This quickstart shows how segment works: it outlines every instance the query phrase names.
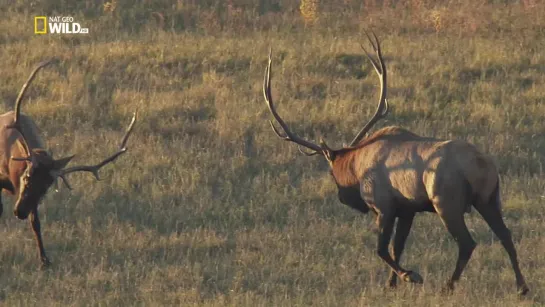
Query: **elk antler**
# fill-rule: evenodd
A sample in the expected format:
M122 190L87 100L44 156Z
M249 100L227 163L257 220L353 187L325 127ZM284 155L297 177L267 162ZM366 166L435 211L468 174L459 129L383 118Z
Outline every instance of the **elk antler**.
M48 65L53 62L53 58L51 60L40 62L37 66L31 73L29 77L22 87L20 91L16 100L14 114L14 120L12 124L7 126L7 128L12 128L17 130L21 135L23 140L22 141L23 146L26 152L27 157L21 158L12 157L13 160L20 161L32 161L31 151L29 147L22 128L19 120L20 116L21 103L28 87L31 83L40 69Z
M365 32L374 50L377 55L379 63L377 63L367 51L363 45L360 46L366 54L368 58L372 64L376 72L379 77L381 89L380 100L374 115L364 127L360 130L356 136L352 141L349 146L351 147L356 145L366 134L375 123L379 120L383 118L387 115L389 110L388 103L386 98L387 90L387 76L386 67L382 55L380 43L377 37L373 31L372 33L374 40L374 42L371 38L367 32Z
M263 88L264 97L270 111L275 119L281 127L285 134L286 135L281 134L272 121L269 122L273 130L278 137L284 140L293 142L300 145L310 149L313 151L308 155L323 154L323 149L319 145L305 140L292 133L286 124L277 112L274 106L272 97L271 92L271 75L272 53L272 48L269 53L268 60L268 64L266 68L265 73Z
M127 151L126 144L130 135L132 131L137 118L137 111L135 111L129 127L128 127L120 145L120 149L115 153L96 165L86 166L77 166L59 170L57 171L53 171L53 175L61 178L68 189L72 189L65 176L70 173L74 172L81 171L91 172L97 180L101 180L100 179L98 172L100 168L109 163L114 161L121 155Z

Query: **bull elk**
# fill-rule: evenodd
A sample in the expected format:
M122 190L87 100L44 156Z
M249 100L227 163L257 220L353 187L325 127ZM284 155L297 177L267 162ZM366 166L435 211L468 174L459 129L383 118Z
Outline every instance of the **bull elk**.
M0 156L1 160L0 169L0 188L17 197L13 213L18 218L23 220L30 216L30 223L33 230L38 247L40 260L43 266L48 266L50 262L47 257L44 250L38 213L38 204L49 188L58 178L62 179L67 188L71 189L66 176L71 173L81 171L92 173L99 181L98 170L127 151L126 144L135 124L137 114L135 112L131 122L122 140L119 150L98 164L94 165L65 168L74 155L59 159L54 159L44 148L44 143L38 133L37 126L30 117L20 113L21 103L27 89L39 70L53 61L47 61L39 64L32 72L26 82L22 87L15 104L15 110L0 115ZM0 215L2 214L3 206L0 201Z
M281 126L282 132L270 121L273 131L280 138L311 150L302 152L308 155L323 155L329 164L330 170L338 189L339 201L366 214L370 210L375 213L378 230L377 254L391 269L388 286L393 287L397 286L397 276L405 282L423 283L422 277L416 272L402 268L399 262L416 213L425 211L437 213L444 225L457 242L459 252L455 268L444 289L448 292L454 290L454 283L458 281L476 245L464 221L464 215L471 206L475 207L501 242L507 252L515 274L519 294L524 295L529 291L518 264L517 255L510 233L503 220L501 210L499 175L493 160L465 141L439 139L419 136L405 129L393 126L380 129L368 137L367 133L375 123L388 114L387 89L387 73L379 41L374 32L372 36L366 34L378 59L369 54L363 45L361 46L379 77L381 90L378 106L370 121L361 129L349 145L339 149L331 149L322 139L319 145L306 140L293 133L276 111L271 94L271 74L272 50L269 54L263 86L265 101L276 122ZM397 222L392 254L388 250L396 218Z

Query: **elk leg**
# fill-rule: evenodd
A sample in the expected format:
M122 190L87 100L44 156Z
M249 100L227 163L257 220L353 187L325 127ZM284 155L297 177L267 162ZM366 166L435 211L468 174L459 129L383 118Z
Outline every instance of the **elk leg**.
M409 216L398 217L398 221L396 227L396 232L395 232L393 248L392 249L393 259L399 266L400 259L405 246L405 243L410 231L414 217L414 214L407 215ZM396 287L397 283L397 274L393 269L390 273L388 282L388 286L392 288Z
M384 260L391 268L403 281L417 283L422 283L423 281L422 277L418 273L402 269L399 265L398 261L394 261L388 251L388 247L391 237L395 220L395 215L386 215L380 212L377 217L377 222L379 230L377 248L377 252L380 258Z
M455 269L450 279L447 283L447 287L445 290L451 292L454 288L454 283L458 281L472 254L472 253L476 246L476 243L471 236L463 218L463 212L459 212L459 214L452 212L444 212L438 211L442 221L451 235L453 236L457 243L458 247L458 256Z
M500 240L509 257L515 274L518 291L520 295L525 295L529 290L529 289L521 272L517 257L517 253L512 240L510 231L506 226L504 222L498 205L496 204L487 204L475 207L492 230Z
M42 262L42 267L46 267L51 264L46 255L44 250L42 238L41 233L41 226L39 218L37 208L30 213L30 223L35 236L39 251L39 255Z

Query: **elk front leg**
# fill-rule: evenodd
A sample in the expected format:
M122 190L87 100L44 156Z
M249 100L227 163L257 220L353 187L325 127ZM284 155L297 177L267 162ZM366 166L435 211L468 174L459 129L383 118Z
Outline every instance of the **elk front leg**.
M410 232L414 217L414 214L409 214L409 215L398 218L394 240L393 248L392 252L395 263L399 265L400 259L405 246L406 240ZM396 272L392 269L388 282L388 286L392 288L397 287L397 276Z
M379 212L377 218L377 222L379 230L378 238L377 251L379 257L385 261L389 265L396 275L400 277L403 281L407 282L418 283L423 283L423 279L418 273L410 271L403 269L399 266L398 262L393 260L388 251L388 248L392 233L395 220L395 215L391 214L384 214Z
M51 264L46 255L44 250L42 238L41 233L41 227L37 209L34 209L30 214L29 220L36 239L37 245L39 250L39 254L42 264L43 267L47 267Z

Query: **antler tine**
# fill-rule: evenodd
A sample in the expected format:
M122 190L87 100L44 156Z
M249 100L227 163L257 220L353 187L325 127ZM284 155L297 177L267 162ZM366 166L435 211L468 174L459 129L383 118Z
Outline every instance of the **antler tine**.
M381 118L386 116L388 114L389 110L389 105L387 99L385 99L384 102L384 106L383 110L381 114Z
M127 150L126 148L126 144L135 124L137 117L138 110L135 110L133 117L130 123L128 129L127 127L126 133L121 143L120 148Z
M313 156L317 154L321 154L321 152L315 151L308 152L303 150L299 145L298 147L298 151L307 156Z
M23 139L22 143L28 157L29 157L31 153L29 148L22 128L19 121L20 115L21 104L24 96L30 84L31 84L39 70L53 62L53 59L51 59L46 61L40 62L31 73L26 81L23 85L16 99L15 106L13 123L6 128L12 128L17 130L21 135ZM31 160L28 158L13 158L13 160L20 161L24 161Z
M376 62L368 52L366 48L362 45L364 44L360 44L361 49L364 51L367 57L370 61L376 72L377 72L380 76L381 72L378 67L379 63L378 65Z
M285 136L287 135L282 135L271 120L269 120L269 123L272 129L276 135L280 138L285 140L289 140L289 137Z
M72 190L72 188L67 179L63 174L59 174L58 177L62 179L62 181L66 188L69 188L67 189Z
M381 49L379 40L378 39L374 31L371 30L372 38L366 30L363 30L372 46L374 51L378 53L380 53L380 49Z
M268 60L268 64L266 67L264 79L263 90L264 97L268 107L273 116L276 121L281 127L284 132L284 135L281 134L272 121L269 121L273 130L278 137L284 140L293 142L300 145L310 149L317 153L322 153L322 149L319 145L312 143L301 138L291 132L287 125L279 115L276 110L273 101L271 91L271 77L272 55L272 47L269 53Z
M377 121L384 117L388 114L389 108L388 103L386 98L387 90L387 75L386 68L382 54L380 43L375 33L373 31L372 34L374 39L374 43L370 35L365 31L365 33L369 40L377 56L378 60L378 64L371 56L362 44L361 46L364 51L372 64L379 78L381 90L380 96L379 103L375 112L373 116L365 126L360 130L356 136L352 141L349 146L355 146L366 134Z
M368 32L364 30L364 32L372 46L374 52L378 54L379 54L379 58L381 57L380 46L380 44L374 32L372 32L373 35L375 39L374 43L372 39ZM377 63L364 46L363 44L360 44L360 46L365 53L368 59L369 59L378 75L381 75L383 70L382 71L382 66L380 70L379 71L378 64Z
M48 65L53 62L53 58L49 60L45 61L39 63L36 68L32 71L29 77L25 83L23 85L20 91L16 100L15 107L14 121L13 126L17 126L19 123L18 121L20 113L21 103L25 93L28 87L31 83L40 69Z
M381 72L382 74L386 74L386 70L384 62L382 55L382 51L381 47L380 42L377 37L375 33L372 30L372 34L375 40L376 46L373 44L374 49L377 54L381 68Z
M269 51L268 60L268 65L266 68L265 78L263 88L265 99L269 107L269 109L271 108L272 100L270 81L270 72L272 60L272 46ZM288 136L286 135L282 135L271 120L269 120L269 123L271 127L277 136L282 139L286 140L290 140ZM282 124L281 122L281 126L284 127ZM274 105L272 108L274 109Z
M101 180L99 176L98 171L105 165L117 159L117 158L128 150L126 144L131 133L134 127L137 117L137 111L135 111L133 117L129 126L124 136L120 145L120 149L115 153L96 165L86 166L77 166L64 169L57 171L55 175L61 178L66 186L70 189L71 188L65 176L70 173L80 171L84 171L89 172L93 174L96 180Z

